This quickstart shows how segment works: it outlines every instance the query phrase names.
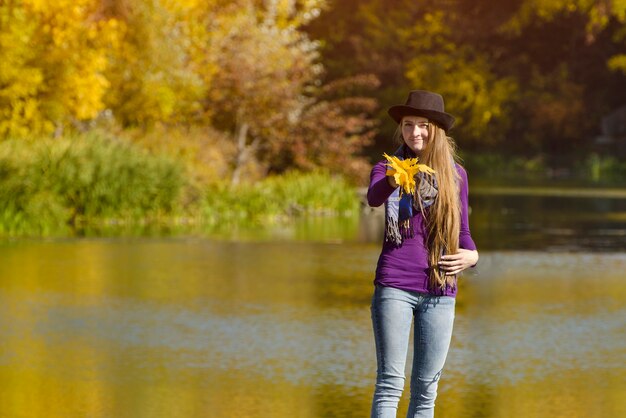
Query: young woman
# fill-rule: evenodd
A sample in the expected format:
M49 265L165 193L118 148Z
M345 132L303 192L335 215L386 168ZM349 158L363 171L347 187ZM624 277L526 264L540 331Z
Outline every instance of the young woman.
M377 356L377 378L371 413L371 417L395 417L405 381L404 373L411 325L414 318L414 349L408 417L433 417L438 384L450 344L454 318L457 275L478 262L478 253L470 234L468 219L468 186L466 171L455 162L455 145L446 133L454 123L454 117L444 111L444 103L441 95L426 91L411 91L405 104L393 106L388 110L389 115L399 124L397 133L403 142L394 155L401 160L418 157L418 163L427 165L434 170L434 174L419 172L415 177L415 192L410 194L403 191L392 175L387 175L388 161L381 161L373 167L367 196L369 205L375 207L385 204L386 227L384 240L376 271L374 292L371 309Z

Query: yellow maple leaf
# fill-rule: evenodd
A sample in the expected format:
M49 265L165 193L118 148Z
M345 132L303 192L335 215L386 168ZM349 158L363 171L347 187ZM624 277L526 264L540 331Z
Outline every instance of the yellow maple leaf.
M395 156L390 156L385 153L382 155L388 160L388 168L386 172L386 176L393 176L396 183L400 185L401 189L401 193L413 194L415 193L416 185L415 176L420 172L424 172L431 175L435 173L435 170L424 164L418 164L418 158L411 158L402 160Z

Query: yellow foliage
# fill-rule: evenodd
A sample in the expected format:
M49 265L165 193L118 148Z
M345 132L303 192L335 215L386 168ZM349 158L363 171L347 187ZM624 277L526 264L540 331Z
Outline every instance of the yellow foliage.
M0 135L23 135L29 133L29 127L34 126L39 129L43 129L37 97L43 89L43 75L42 70L30 64L36 57L28 42L35 28L22 9L12 9L0 5L0 18L3 22L2 31L0 31L0 52L2 56L2 62L0 66Z
M626 74L626 54L619 54L610 58L607 64L608 64L609 69L613 71L620 71L625 74Z
M292 130L301 120L305 107L313 102L311 91L321 73L317 43L311 42L301 26L319 15L325 0L143 0L104 2L100 0L22 0L8 5L0 3L0 52L4 58L0 68L0 137L60 134L67 129L87 129L108 123L132 130L135 126L154 146L144 143L147 148L166 148L169 154L181 154L199 184L223 177L223 166L216 161L255 173L265 173L268 158L257 160L257 155L271 155L280 153L279 143L288 141ZM241 143L236 135L243 122L250 127ZM252 155L244 163L235 157L244 151ZM196 132L194 126L207 126L210 133ZM230 146L218 146L217 136ZM161 128L170 134L154 134Z
M407 194L415 194L416 188L416 184L415 177L418 173L423 172L431 175L435 173L435 170L424 164L418 164L418 158L400 159L395 156L390 156L385 153L382 155L387 159L389 168L386 172L386 176L393 176L395 181L401 188L401 193L403 192Z
M623 23L626 19L626 0L600 1L578 0L525 0L521 4L519 9L511 19L505 24L504 29L514 33L519 34L522 28L531 23L537 18L547 21L551 20L563 13L571 14L574 13L581 13L586 15L588 19L586 29L589 35L595 36L595 33L605 28L609 23L611 18L615 18L619 22Z
M109 62L108 57L117 37L119 26L114 19L96 19L95 15L99 2L95 0L58 0L53 2L40 0L25 0L17 4L0 6L0 13L9 24L2 27L0 34L0 49L3 55L3 62L0 71L0 85L4 86L0 91L0 136L23 136L29 134L46 134L75 122L92 119L104 108L103 99L109 85L104 74Z
M215 71L207 61L206 47L210 33L208 27L207 14L214 2L202 2L165 0L161 2L137 1L126 17L119 50L113 58L113 64L106 74L111 84L106 99L106 103L118 120L125 126L132 125L148 126L159 122L174 123L187 122L194 117L198 117L198 104L202 99Z
M444 96L446 101L446 108L457 117L455 132L466 138L493 138L493 136L486 135L490 129L495 129L494 121L505 122L508 116L507 105L516 98L517 90L517 85L514 79L496 75L488 62L484 57L473 55L470 49L455 49L449 53L433 54L421 56L410 61L407 66L406 78L414 85L427 85Z

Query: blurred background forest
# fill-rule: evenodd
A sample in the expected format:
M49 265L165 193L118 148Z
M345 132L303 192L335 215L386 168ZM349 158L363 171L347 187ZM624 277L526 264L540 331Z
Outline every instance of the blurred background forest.
M417 88L439 91L445 97L447 110L458 117L452 133L474 178L498 181L509 178L572 179L581 182L618 182L625 177L626 131L626 0L519 0L496 3L482 0L450 0L435 2L400 0L337 1L323 0L3 0L0 4L0 209L4 233L34 230L45 233L56 220L73 223L96 217L159 217L164 214L199 214L213 220L220 204L231 209L246 201L237 217L273 210L274 203L303 189L302 200L288 203L289 211L350 210L351 202L322 203L306 200L313 191L330 184L338 190L366 183L371 162L392 148L393 125L385 109L404 100L408 91ZM240 184L248 195L227 199ZM317 198L331 201L333 192Z

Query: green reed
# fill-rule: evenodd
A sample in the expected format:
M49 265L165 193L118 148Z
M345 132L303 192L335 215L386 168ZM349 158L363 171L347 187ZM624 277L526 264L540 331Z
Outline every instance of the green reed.
M324 170L310 173L290 172L282 175L269 177L257 183L234 186L230 185L221 185L210 188L202 205L202 217L206 224L265 224L278 223L297 216L344 215L357 213L359 206L359 202L354 188L341 177L332 175Z
M85 230L104 232L113 229L152 225L171 229L184 225L208 226L225 225L252 226L285 222L298 216L319 215L341 215L358 211L359 203L354 188L341 178L322 171L307 173L290 172L279 176L272 176L253 184L193 186L193 171L182 162L166 156L149 153L143 148L122 139L107 138L93 133L69 138L51 139L13 139L0 142L0 236L25 236L66 235Z
M45 235L66 232L74 225L84 222L109 219L135 219L171 213L179 207L185 182L183 167L173 160L166 157L151 155L137 147L125 142L91 135L58 139L18 139L8 140L0 143L0 235Z

